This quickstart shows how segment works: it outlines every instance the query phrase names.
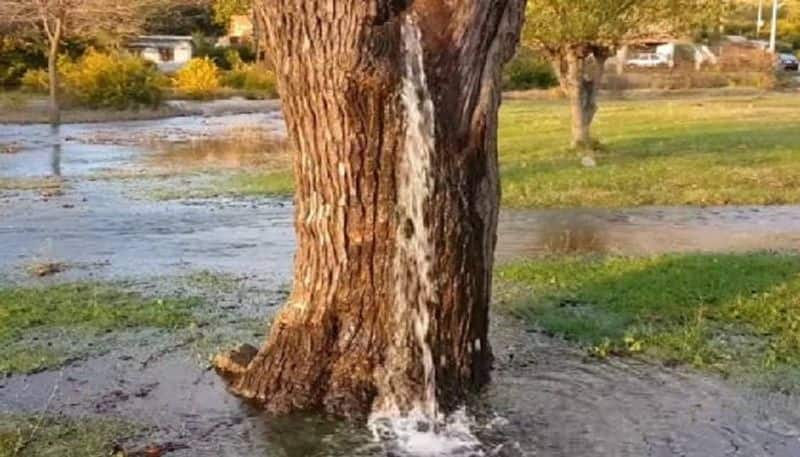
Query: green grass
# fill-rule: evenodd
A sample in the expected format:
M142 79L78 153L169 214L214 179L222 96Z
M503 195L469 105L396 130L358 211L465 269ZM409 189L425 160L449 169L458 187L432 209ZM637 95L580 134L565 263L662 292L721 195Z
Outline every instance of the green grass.
M237 195L254 196L291 196L294 190L294 182L293 177L290 171L281 171L271 172L264 174L240 174L234 176L224 185Z
M161 328L168 329L184 327L192 322L192 309L196 304L196 300L184 299L153 299L100 284L69 284L46 287L20 288L0 288L0 374L19 373L29 373L57 366L91 351L93 346L92 341L114 331L135 328Z
M569 112L564 101L507 101L501 112L499 143L504 207L574 207L579 206L622 207L657 205L782 204L800 202L800 98L780 93L761 97L732 97L656 99L652 100L602 101L593 133L604 145L596 168L583 168L577 154L569 149Z
M672 364L688 364L725 373L767 374L800 369L800 256L780 254L755 253L718 255L692 254L637 258L611 257L542 259L509 265L499 268L499 306L546 330L582 345L598 356L642 354Z
M0 415L0 457L107 457L112 455L114 443L132 436L139 432L138 427L117 421L105 419L71 419L63 417L45 416L40 417Z

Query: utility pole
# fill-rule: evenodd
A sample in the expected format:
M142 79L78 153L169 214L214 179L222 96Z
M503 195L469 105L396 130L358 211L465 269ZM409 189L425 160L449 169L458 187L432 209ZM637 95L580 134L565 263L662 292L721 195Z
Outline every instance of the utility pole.
M773 6L772 19L770 39L770 43L769 48L770 52L775 53L776 51L777 29L777 25L779 5L779 0L773 0Z

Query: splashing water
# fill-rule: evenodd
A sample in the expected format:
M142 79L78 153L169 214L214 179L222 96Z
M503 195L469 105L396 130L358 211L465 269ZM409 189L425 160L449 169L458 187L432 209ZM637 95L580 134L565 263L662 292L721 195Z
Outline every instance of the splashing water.
M473 434L471 428L474 424L463 409L447 417L441 415L434 420L418 411L414 411L404 416L398 416L393 418L385 417L378 420L371 419L370 426L375 439L382 442L388 455L407 457L440 457L444 456L459 457L485 457L482 444Z
M424 207L433 187L431 163L435 149L435 110L425 75L421 32L413 17L407 16L401 30L405 51L405 73L402 90L402 100L406 114L405 150L402 158L398 188L398 211L403 217L396 233L398 248L395 267L395 317L398 322L397 345L390 350L390 367L386 376L403 374L414 361L415 354L420 356L424 375L422 392L409 392L407 386L397 385L398 379L386 379L383 385L384 389L369 420L369 426L376 440L382 442L390 455L423 457L446 456L483 457L480 443L470 430L471 422L463 409L449 417L440 414L436 397L436 383L433 353L427 339L431 324L428 306L436 301L431 260L436 258L424 216ZM418 347L418 353L407 346L406 341L414 341ZM402 405L411 405L411 412L405 412ZM397 376L401 383L405 376ZM410 330L406 322L412 322ZM406 274L411 269L415 274Z

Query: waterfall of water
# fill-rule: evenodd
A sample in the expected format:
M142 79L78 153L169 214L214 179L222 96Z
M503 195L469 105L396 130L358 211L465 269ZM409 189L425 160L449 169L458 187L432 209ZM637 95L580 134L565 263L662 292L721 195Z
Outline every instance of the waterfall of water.
M421 32L414 17L408 15L402 26L405 71L401 96L406 115L405 145L400 164L397 195L397 209L401 217L396 235L397 251L395 262L395 317L398 329L397 346L390 349L387 377L397 375L397 379L386 379L369 424L376 438L387 444L395 455L426 456L481 456L480 444L472 434L464 411L445 418L439 413L436 395L436 379L433 355L428 339L431 324L429 306L437 302L432 262L436 257L428 229L425 225L424 209L434 186L431 165L436 146L435 141L436 116L433 102L426 79ZM415 354L420 355L424 375L422 392L409 390L408 386L400 385L410 365L416 363ZM407 341L414 341L416 348L408 348Z
M405 74L402 95L402 99L406 112L405 152L401 166L403 178L398 188L398 206L406 218L406 223L399 224L397 236L402 254L397 256L399 263L395 271L402 275L410 262L418 275L410 280L417 284L409 284L409 278L396 278L396 295L407 309L407 317L412 318L414 335L421 353L424 372L424 391L414 407L431 418L438 414L436 395L436 381L432 352L427 338L430 327L430 317L428 306L436 301L434 286L432 282L432 259L435 258L429 232L429 228L425 226L424 206L430 195L433 184L431 172L431 163L435 149L435 115L434 106L428 89L424 67L421 33L413 18L409 17L404 23L402 33L405 50Z

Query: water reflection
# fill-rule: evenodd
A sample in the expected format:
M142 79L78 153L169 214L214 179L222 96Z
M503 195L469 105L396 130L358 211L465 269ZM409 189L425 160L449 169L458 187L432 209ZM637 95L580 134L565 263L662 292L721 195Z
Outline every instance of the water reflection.
M257 168L280 169L290 167L290 157L286 140L269 132L259 129L256 125L248 128L232 128L220 136L195 138L181 141L155 141L147 144L148 153L140 157L145 169L153 169L175 173L192 171L233 170L252 170Z
M56 125L51 127L52 150L50 163L51 167L51 175L57 177L61 177L62 146L60 132L60 127Z

